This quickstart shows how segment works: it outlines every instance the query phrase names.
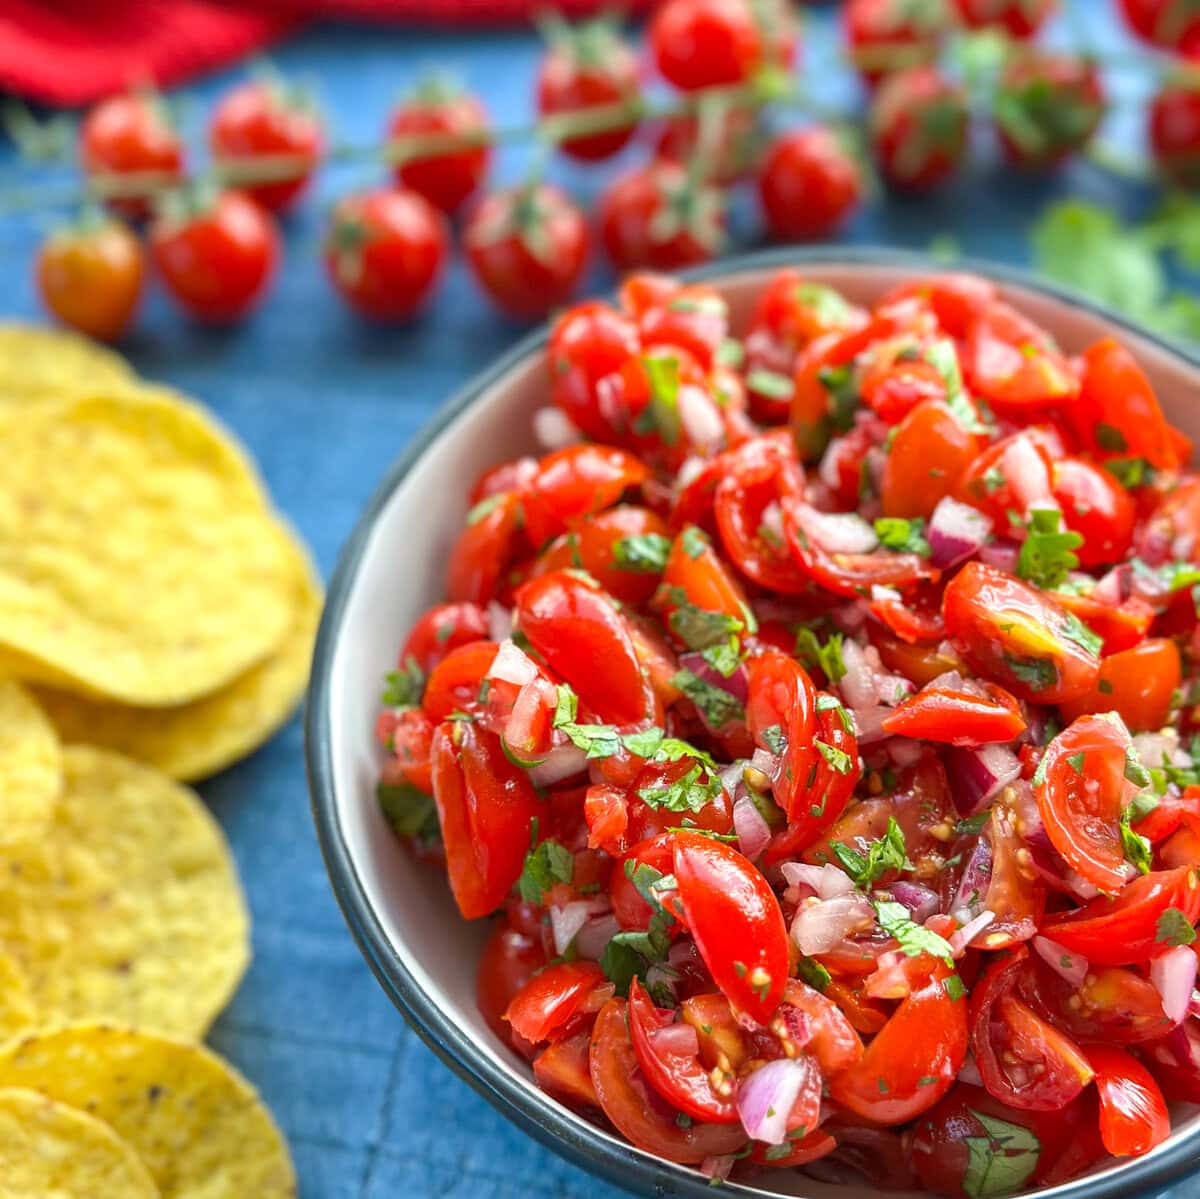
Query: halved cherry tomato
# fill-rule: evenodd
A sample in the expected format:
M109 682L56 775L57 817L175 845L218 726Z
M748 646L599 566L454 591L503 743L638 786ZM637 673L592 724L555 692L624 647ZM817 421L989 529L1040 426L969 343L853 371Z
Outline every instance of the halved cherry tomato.
M402 668L410 657L414 659L421 670L427 674L454 650L469 643L486 639L488 634L488 619L483 609L472 602L436 604L427 610L412 627L399 656L399 662Z
M713 367L716 353L728 334L728 303L716 290L705 284L682 284L670 279L670 291L657 302L644 306L636 317L643 347L664 346L685 349L705 370Z
M778 652L767 652L750 659L748 669L747 723L756 745L771 752L782 754L781 768L772 785L775 796L781 807L790 814L794 807L797 820L807 814L797 800L808 793L808 780L817 763L817 750L813 743L817 729L816 691L806 671L790 656Z
M464 712L476 702L482 681L491 666L499 646L493 641L481 640L469 642L454 649L434 667L427 680L422 705L429 718L436 722L445 720L456 711Z
M1067 457L1053 463L1052 472L1053 493L1061 509L1065 526L1083 537L1083 542L1075 551L1081 566L1088 569L1124 560L1133 538L1135 507L1128 493L1115 477L1081 458Z
M963 475L956 493L957 498L979 509L991 518L996 531L1017 538L1024 537L1026 513L1033 508L1054 508L1057 504L1053 482L1054 462L1064 454L1061 436L1056 429L1045 424L1023 429L994 443L978 456Z
M1089 629L1102 639L1101 653L1106 656L1130 649L1144 640L1150 630L1155 614L1150 604L1135 595L1123 600L1119 606L1107 604L1088 595L1078 595L1067 592L1055 592L1054 598L1062 608L1075 616Z
M1130 351L1108 336L1090 347L1082 356L1081 387L1078 403L1068 410L1067 416L1078 437L1093 453L1102 458L1143 458L1157 469L1172 470L1181 465L1181 460L1151 383Z
M447 593L451 599L485 606L494 596L501 576L512 560L514 547L521 527L522 513L520 498L516 493L508 492L490 496L471 509L464 527L451 552L447 565Z
M871 640L879 652L884 665L891 671L903 675L918 686L925 686L947 672L962 669L962 661L948 644L940 641L938 645L911 643L900 635L893 637L877 630L871 630Z
M757 1165L772 1168L793 1168L805 1165L828 1156L838 1148L838 1141L822 1129L816 1129L797 1139L789 1137L786 1142L786 1152L777 1152L785 1146L769 1146L755 1141L749 1158Z
M729 846L697 833L680 831L674 834L673 864L687 925L714 980L733 1006L761 1024L768 1023L782 999L788 974L788 936L777 898L758 870L741 854Z
M1148 565L1157 566L1172 560L1194 561L1200 554L1200 478L1191 477L1185 479L1166 493L1144 524L1137 537L1136 546L1139 555Z
M1069 404L1079 397L1080 384L1069 363L1040 328L1007 303L996 301L976 314L966 333L966 349L963 360L964 372L973 391L996 406L1012 410Z
M947 985L952 973L940 964L924 987L914 990L900 1005L868 1047L860 1061L829 1080L831 1098L855 1114L877 1124L891 1126L909 1122L941 1100L953 1086L968 1050L968 1006L963 989L953 999Z
M942 687L928 687L902 702L883 721L883 730L890 734L963 746L1011 741L1025 730L1026 724L1017 701L1005 690L993 684L982 683L983 695Z
M907 299L918 298L929 305L943 330L956 339L964 339L976 314L990 305L996 298L996 286L985 278L964 273L949 272L902 284L886 294L880 302L880 307L885 308Z
M993 962L975 987L970 1000L971 1045L986 1090L997 1099L1013 1107L1026 1110L1057 1111L1070 1103L1095 1076L1085 1056L1074 1043L1014 995L1018 980L1028 961L1028 949L1021 945L1003 958Z
M955 490L964 473L979 453L981 442L979 437L967 429L944 402L930 399L917 404L897 426L888 453L882 484L882 509L885 516L928 517L941 499Z
M477 1005L490 1029L505 1041L516 1044L511 1027L504 1019L504 1014L515 997L529 981L546 963L546 955L541 941L505 924L498 924L489 936L481 955L476 981Z
M526 532L532 545L540 546L550 538L566 529L573 518L602 510L614 504L625 491L642 483L648 477L648 468L636 457L620 449L593 444L579 444L556 451L541 459L537 473L525 490L523 500Z
M1088 1046L1087 1055L1096 1075L1096 1085L1100 1100L1100 1132L1105 1148L1115 1156L1141 1156L1170 1137L1170 1120L1164 1097L1156 1082L1143 1065L1123 1050L1108 1046Z
M647 690L625 620L607 595L583 577L560 570L529 581L517 592L516 621L521 631L552 669L574 687L581 700L603 720L618 724L635 723L647 715Z
M503 1016L517 1035L532 1045L555 1039L566 1031L573 1020L589 1003L594 1013L612 994L612 984L608 982L599 966L589 960L553 963L531 977L508 1004Z
M660 1012L635 977L630 986L627 1012L630 1037L641 1069L649 1083L669 1102L694 1119L729 1124L739 1122L738 1110L733 1100L733 1078L721 1078L722 1091L715 1089L712 1072L706 1070L700 1059L698 1037L690 1024L675 1024L671 1011Z
M672 631L678 635L677 622L672 620L673 613L685 602L708 613L717 613L734 618L749 626L753 623L743 589L710 543L708 535L693 525L681 530L671 547L663 575L663 586L659 598L665 622ZM686 645L686 638L679 637Z
M785 1052L790 1054L792 1049L811 1052L827 1079L857 1063L864 1053L860 1037L847 1017L832 998L797 979L788 979L780 1009L771 1025L771 1030L784 1041Z
M1062 704L1060 708L1065 719L1072 720L1085 713L1116 711L1131 731L1158 730L1166 723L1182 678L1182 666L1178 647L1174 641L1166 638L1153 638L1123 652L1113 654L1102 661L1096 684L1092 691Z
M1200 916L1200 887L1195 867L1189 866L1141 875L1120 889L1115 898L1099 897L1074 912L1048 917L1041 930L1046 937L1093 963L1104 965L1143 964L1169 947L1159 939L1158 922L1169 908L1175 908L1193 925Z
M976 561L969 561L946 587L943 598L943 615L947 632L972 669L998 682L1020 698L1038 702L1059 702L1087 692L1094 686L1100 664L1085 628L1046 594L1001 571Z
M706 1158L736 1152L749 1140L740 1124L682 1123L677 1119L678 1113L648 1084L639 1067L627 1025L627 1005L623 999L611 999L601 1010L594 1025L590 1053L590 1071L597 1098L604 1113L613 1124L632 1144L667 1160L687 1164L698 1164Z

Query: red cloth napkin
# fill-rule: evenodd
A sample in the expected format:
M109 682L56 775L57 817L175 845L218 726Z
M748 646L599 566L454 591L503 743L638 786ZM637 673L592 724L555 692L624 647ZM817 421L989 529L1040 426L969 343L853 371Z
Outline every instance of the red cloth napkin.
M141 82L167 87L252 54L309 18L388 20L466 25L527 20L538 0L256 0L228 4L215 0L21 0L0 0L0 89L52 105L80 105ZM600 0L557 0L556 6L571 16L600 8ZM631 7L647 7L645 0Z

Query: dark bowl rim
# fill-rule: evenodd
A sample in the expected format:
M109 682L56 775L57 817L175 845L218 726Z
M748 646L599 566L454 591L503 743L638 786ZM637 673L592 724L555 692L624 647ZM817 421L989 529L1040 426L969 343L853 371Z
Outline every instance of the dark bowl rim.
M492 365L468 381L424 425L384 475L343 546L331 579L315 645L304 716L305 758L314 822L331 885L351 934L383 989L421 1038L449 1068L524 1131L575 1164L619 1186L645 1194L675 1194L705 1199L713 1193L705 1179L694 1171L581 1131L552 1098L517 1083L480 1053L469 1035L437 1008L394 951L367 897L338 823L333 782L330 695L332 662L348 599L370 535L385 504L433 440L453 420L548 340L548 326L544 325L522 337ZM780 247L733 256L682 274L687 279L705 281L757 270L809 264L904 268L923 274L967 271L1043 295L1087 311L1200 370L1200 357L1181 344L1151 331L1088 298L1017 268L982 260L940 261L920 253L879 247ZM1138 1192L1167 1186L1200 1166L1200 1127L1156 1157L1131 1161L1105 1181L1085 1177L1044 1192L1056 1199L1127 1199ZM728 1193L762 1194L733 1184Z

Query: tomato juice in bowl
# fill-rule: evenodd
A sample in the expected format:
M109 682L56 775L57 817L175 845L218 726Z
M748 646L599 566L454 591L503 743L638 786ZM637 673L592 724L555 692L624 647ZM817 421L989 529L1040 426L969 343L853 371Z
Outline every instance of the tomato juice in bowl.
M1127 695L1123 679L1160 676L1143 629L1128 669L1103 679L1095 639L1133 638L1138 605L1096 631L1090 596L1061 590L1064 551L1101 579L1122 537L1122 507L1089 470L1105 457L1149 458L1162 447L1134 445L1150 429L1104 409L1100 440L1074 456L1018 412L1037 387L1072 388L1075 370L1025 318L1076 354L1112 331L1135 352L1170 416L1184 423L1195 369L1185 357L1102 315L1022 281L1003 280L1004 306L989 312L963 383L950 387L983 293L945 291L914 351L899 327L874 340L877 371L853 368L883 429L862 434L859 461L843 463L814 442L863 427L846 407L806 410L778 381L803 382L768 337L744 337L755 419L790 422L789 433L745 437L716 509L672 513L655 480L687 466L670 446L594 452L584 496L562 480L565 449L535 481L526 465L493 475L470 504L444 488L541 449L531 430L549 395L543 340L531 339L468 393L383 487L342 560L322 635L309 710L309 762L319 829L339 899L382 984L447 1060L532 1133L623 1185L698 1193L705 1179L654 1150L765 1193L840 1194L847 1153L928 1185L1102 1195L1163 1182L1194 1164L1187 1110L1178 1109L1172 1138L1125 1165L1112 1158L1085 1182L1066 1180L1091 1164L1104 1110L1115 1148L1113 1110L1139 1078L1109 1034L1047 1010L1087 984L1088 1011L1115 1012L1146 1033L1154 1001L1178 1003L1183 924L1158 944L1158 916L1194 924L1188 867L1169 879L1158 848L1124 904L1138 821L1161 834L1179 803L1123 817L1140 778L1124 733L1087 701L1110 693L1135 724L1156 714L1154 694ZM396 843L373 798L383 758L372 742L380 682L420 614L444 597L445 561L465 528L494 535L518 489L530 544L554 554L499 606L518 609L516 641L497 610L433 622L413 644L426 691L455 898L472 917L508 907L508 947L480 920L462 922L437 875ZM885 254L852 261L785 253L725 266L715 280L739 336L779 267L799 269L803 320L837 320L935 268ZM646 300L667 310L637 345L680 346L703 360L710 302L703 291ZM497 1036L505 1009L540 1082L576 1103L590 1080L612 1125L598 1126L535 1089L527 1065ZM490 1025L474 1004L480 955L529 967L547 966L522 997L504 993L504 970L490 970ZM675 366L681 443L726 435L683 389L706 384ZM593 633L616 614L644 667L660 638L680 700L628 663L624 640ZM826 398L846 394L854 331L813 373ZM603 534L626 562L596 557L588 529L567 527L605 486ZM455 839L455 814L492 820L487 870ZM453 592L498 585L462 545L451 557ZM1136 948L1148 903L1157 915L1137 962L1105 960L1106 927ZM1104 820L1088 809L1086 838L1068 836L1081 804L1077 779L1104 785ZM1188 1049L1143 1036L1142 1067L1162 1077ZM1077 456L1058 484L1067 501L1041 504L1030 477ZM811 457L801 489L775 484L795 443ZM997 781L1022 783L1026 804L986 802ZM648 371L672 429L670 368ZM394 745L422 746L411 715L386 732ZM1086 910L1085 889L1121 893L1115 912ZM829 623L828 613L871 621L887 641ZM841 851L821 863L803 856L836 827ZM798 612L810 578L828 595L812 612ZM401 671L388 705L401 710L415 683ZM657 770L634 783L619 772L631 757ZM1066 731L1055 739L1033 708L1053 709ZM861 460L882 445L907 471ZM714 365L736 372L733 351L710 343ZM903 738L911 752L881 762L878 749ZM1098 363L1132 396L1118 358ZM911 755L934 739L937 769ZM624 933L618 953L585 942ZM993 396L986 410L971 407L978 386ZM740 844L765 868L746 872ZM985 542L973 512L999 533ZM562 745L593 755L581 768ZM525 901L505 900L518 875ZM825 945L836 913L844 935ZM829 649L839 633L843 676ZM986 834L971 821L994 808Z

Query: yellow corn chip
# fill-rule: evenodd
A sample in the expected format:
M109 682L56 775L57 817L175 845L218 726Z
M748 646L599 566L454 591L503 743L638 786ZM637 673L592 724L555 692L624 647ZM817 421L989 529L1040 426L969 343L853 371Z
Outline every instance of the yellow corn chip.
M0 325L0 407L60 401L80 395L133 382L135 373L118 354L77 333L18 325Z
M38 1024L38 1017L28 982L22 970L10 955L0 951L0 1044Z
M78 1109L54 1101L33 1090L0 1088L0 1199L157 1199L160 1193L149 1172L132 1147L108 1125Z
M7 412L0 410L0 442L5 450L0 478L0 664L18 676L143 706L175 706L213 692L269 655L281 643L292 618L294 588L291 547L267 509L240 450L194 409L164 394L89 398Z
M0 1049L0 1085L27 1088L84 1111L107 1123L136 1150L165 1199L290 1199L295 1193L295 1177L285 1142L258 1096L245 1080L207 1049L135 1030L94 1024L78 1025L21 1038Z
M62 790L63 770L59 740L50 721L25 689L14 681L0 680L0 845L33 839L49 821Z
M322 594L319 580L303 546L293 537L293 620L281 646L272 655L211 695L174 708L141 708L98 701L48 688L35 688L35 694L65 742L85 742L114 750L149 764L178 779L189 781L206 778L252 752L273 734L293 710L307 684L314 637L321 610Z

